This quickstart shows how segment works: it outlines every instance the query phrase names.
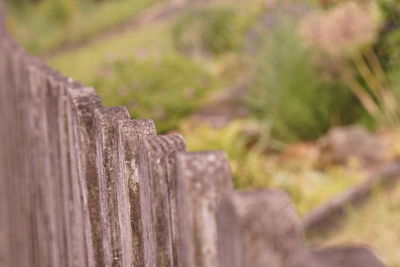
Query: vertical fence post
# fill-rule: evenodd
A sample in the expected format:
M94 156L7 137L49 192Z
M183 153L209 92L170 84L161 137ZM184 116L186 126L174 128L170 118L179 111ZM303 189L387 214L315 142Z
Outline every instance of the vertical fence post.
M82 200L82 206L81 210L83 223L85 241L86 257L86 263L88 267L103 266L103 258L101 246L101 236L99 206L98 185L95 161L94 122L94 110L102 105L100 100L92 88L67 88L65 97L60 100L60 109L65 105L68 121L67 125L62 119L59 123L61 170L61 183L63 187L67 187L71 174L71 170L69 158L71 153L75 153L77 159L78 181L80 189L80 196ZM67 87L63 82L62 87ZM68 210L68 207L63 208ZM74 146L69 144L76 144Z
M118 123L118 173L116 179L116 188L118 203L119 233L120 231L122 252L121 265L124 267L140 267L144 266L144 259L141 215L139 187L138 162L138 154L140 138L145 136L156 135L154 123L150 120L123 120Z
M0 177L1 197L0 210L5 213L0 214L0 266L4 261L4 266L21 265L29 264L32 260L32 254L31 243L29 243L29 237L31 233L31 226L29 222L30 214L30 191L28 186L29 182L27 175L29 172L28 161L24 160L26 158L28 145L25 137L28 132L27 122L29 121L23 113L28 108L23 106L22 99L26 99L28 80L28 73L25 65L27 60L20 51L14 51L14 45L10 42L1 22L0 23L0 120L1 118L0 131ZM2 20L2 14L0 14L0 20Z
M263 267L267 266L274 267L283 267L287 259L298 251L303 249L303 235L300 222L296 215L295 211L287 194L280 190L265 190L243 192L236 192L224 197L219 208L217 216L218 220L218 254L220 267Z
M213 151L215 152L199 152L193 153L181 152L176 155L177 204L179 241L178 252L178 266L185 267L212 267L217 266L217 237L216 214L217 207L222 196L223 195L233 190L232 179L229 166L223 152Z
M31 98L30 105L30 113L28 114L30 123L29 127L32 133L29 136L29 144L31 151L29 156L31 160L30 165L30 176L32 203L32 210L33 218L32 222L33 230L32 246L33 250L33 266L38 266L49 267L56 263L53 249L53 245L50 239L54 231L52 223L53 220L51 211L54 203L49 196L52 186L50 166L50 149L48 131L48 115L46 112L47 83L45 75L38 66L31 66L29 69L29 93Z
M129 118L129 114L126 108L118 107L100 108L95 110L95 119L96 147L96 161L98 178L101 222L103 239L104 264L107 266L121 266L121 249L120 234L118 230L118 207L117 200L116 183L118 159L117 146L118 126L118 122Z
M173 174L174 170L174 153L185 150L185 145L183 139L177 135L168 135L166 136L142 137L139 151L139 179L140 197L143 226L143 234L145 265L147 267L171 267L176 266L176 253L175 238L173 235L173 225L176 199L175 192L175 183Z

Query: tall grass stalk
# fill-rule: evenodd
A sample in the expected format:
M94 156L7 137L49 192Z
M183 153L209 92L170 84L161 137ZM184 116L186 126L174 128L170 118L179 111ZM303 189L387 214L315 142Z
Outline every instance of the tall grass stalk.
M342 77L344 81L353 93L357 96L364 107L374 119L388 126L397 128L400 124L399 111L399 105L393 92L393 90L388 83L385 74L378 58L373 50L370 48L364 53L353 54L350 58L355 68L355 74L358 74L365 83L365 85L359 80L354 77L349 69L346 69Z

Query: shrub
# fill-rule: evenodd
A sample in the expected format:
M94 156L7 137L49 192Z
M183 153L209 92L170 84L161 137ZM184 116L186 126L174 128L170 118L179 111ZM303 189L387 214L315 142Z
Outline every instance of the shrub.
M292 141L314 139L322 135L334 124L344 124L368 117L362 110L358 102L349 91L341 83L329 82L323 77L323 73L315 68L311 60L311 54L302 45L297 35L292 32L297 27L293 21L285 20L266 36L259 58L259 66L256 76L256 81L250 92L247 103L257 118L271 124L272 133L275 137L285 141Z
M380 31L378 41L374 45L374 50L379 58L382 65L383 69L388 75L388 79L399 101L400 99L400 81L399 77L400 73L400 52L398 48L400 45L400 0L389 0L387 1L380 1L380 7L384 16L385 20L384 25Z
M46 1L41 1L39 7L40 11L39 12L48 19L52 23L60 24L64 25L69 23L74 15L76 15L78 8L78 2L75 0L60 0L54 1L48 0Z
M222 128L214 128L205 124L193 126L191 122L186 122L181 125L180 130L185 137L188 150L192 151L209 150L223 150L227 155L234 178L234 183L236 187L242 189L268 187L272 185L270 177L264 163L264 159L261 153L254 147L249 149L247 138L243 136L243 131L246 126L246 121L234 121Z
M182 118L194 111L198 107L206 93L213 87L211 78L201 66L186 58L175 54L171 54L160 59L155 60L149 59L130 58L115 61L100 70L93 83L104 100L106 105L126 105L133 116L139 118L150 118L155 120L160 132L165 132L172 129L176 129Z

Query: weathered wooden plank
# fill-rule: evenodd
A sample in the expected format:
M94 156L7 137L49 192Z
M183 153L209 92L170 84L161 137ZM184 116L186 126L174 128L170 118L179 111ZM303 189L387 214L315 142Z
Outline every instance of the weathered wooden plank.
M117 193L118 207L119 230L121 238L121 266L128 267L139 267L144 266L144 259L140 202L139 186L138 161L139 139L144 136L155 135L156 131L153 121L149 120L127 120L118 122L118 171L116 179L115 189Z
M96 146L96 161L98 178L101 222L104 260L104 266L121 266L121 238L118 229L118 209L116 187L117 168L118 162L117 144L118 138L118 121L129 119L129 114L126 108L117 107L111 108L100 108L95 110L95 122L94 126L95 130Z
M174 166L174 153L185 150L185 145L183 139L177 135L168 135L166 136L142 137L139 149L139 162L138 160L139 176L140 199L143 227L144 257L146 267L158 267L177 266L176 249L173 245L175 243L172 223L174 202L176 202L175 189L176 184L173 176Z
M181 152L176 155L177 206L177 227L175 235L179 235L179 239L177 251L178 261L178 266L187 267L213 267L218 265L217 256L217 234L216 213L218 205L222 196L227 193L233 190L232 179L229 166L223 152L213 151L215 152L199 152L193 153Z
M70 262L69 251L70 253L70 242L67 242L69 239L66 234L69 227L69 216L66 216L69 209L69 191L65 187L69 188L70 170L69 150L70 152L68 133L67 103L66 99L67 91L66 85L53 77L49 77L49 82L52 89L50 93L52 97L51 103L48 104L52 106L47 112L53 112L53 121L48 123L51 125L51 140L52 154L50 158L52 171L52 179L54 179L55 187L52 193L53 200L55 203L55 209L54 213L56 214L55 222L57 226L57 231L54 237L58 245L58 255L55 256L59 258L59 266L68 266Z
M9 212L8 193L8 189L6 175L7 171L6 170L7 167L5 153L3 152L6 139L6 130L4 126L5 122L4 114L1 119L0 132L0 140L2 146L2 150L0 154L0 214L3 216L0 216L0 266L11 266L8 255L9 253L9 244L8 239L9 225L8 216ZM0 60L0 113L5 114L7 107L5 103L6 95L6 69L7 65L4 59L6 57L2 42L0 42L0 58L3 60ZM0 20L0 40L3 37L2 32L3 21ZM0 5L0 18L3 12Z
M83 232L77 229L76 234L80 234L84 237L84 241L78 237L79 242L84 242L85 260L85 266L103 266L103 261L101 237L102 233L101 228L99 224L100 218L97 174L95 161L96 157L96 151L94 139L94 110L101 106L100 99L94 92L93 88L67 88L67 93L61 104L60 109L65 104L67 108L68 123L65 125L60 121L59 129L60 138L63 143L67 142L68 146L63 149L60 156L63 160L62 173L62 179L67 182L70 178L74 167L76 170L75 177L76 175L74 194L75 203L81 208L75 210L76 215L80 218L80 222L76 224L76 227L82 226ZM76 163L72 165L72 160L68 159L74 154L73 158L76 158Z
M2 261L4 264L12 264L12 260L10 257L12 244L9 239L9 234L11 230L11 224L9 216L12 208L12 197L9 195L10 191L10 186L8 176L11 172L10 171L9 164L10 156L7 156L10 150L11 137L8 131L10 120L9 112L10 108L8 103L9 95L8 89L10 85L9 76L9 63L8 65L9 58L3 45L0 50L0 54L1 58L0 63L0 97L1 123L0 127L1 141L1 151L2 157L0 158L1 162L0 169L1 173L0 178L0 190L4 195L0 196L1 200L1 210L5 212L4 216L0 216L0 227L5 231L1 233L0 248Z
M83 266L86 251L82 246L82 238L84 235L79 233L82 227L76 226L82 224L82 219L80 215L82 208L82 204L76 189L76 175L70 175L77 173L70 170L76 170L77 166L69 163L77 163L77 158L69 144L75 144L71 134L67 131L72 128L68 126L68 121L66 101L67 88L69 84L62 81L48 68L42 65L37 60L29 63L36 76L40 79L43 92L43 102L45 117L45 126L42 138L46 140L48 176L43 176L41 190L43 202L45 202L45 209L49 240L46 240L49 244L51 259L51 266ZM68 174L64 175L65 165L68 165ZM64 231L70 229L67 236ZM68 151L66 154L61 151Z
M236 192L226 196L222 200L217 214L218 230L218 255L220 267L245 267L249 266L256 267L279 267L283 266L288 257L303 249L303 242L301 225L289 198L286 193L280 190L266 190L261 190L242 192Z
M40 80L40 86L39 90L43 90L43 100L42 98L44 126L42 134L42 139L45 140L45 146L46 154L44 160L46 163L46 169L45 174L40 178L40 193L42 196L40 197L44 204L38 208L43 210L44 221L46 219L46 235L48 239L43 242L48 242L49 264L51 266L62 266L61 263L64 259L61 254L64 248L58 246L62 242L57 239L59 230L59 212L61 204L61 200L57 194L59 182L59 157L57 156L58 142L58 117L57 106L59 94L59 90L55 90L49 82L49 78L48 73L44 70L39 68L35 68L35 74Z
M52 231L51 220L52 199L50 199L48 194L50 185L51 174L50 171L48 130L46 108L46 80L41 74L39 69L35 67L29 68L30 76L30 85L29 87L31 100L30 105L30 113L29 115L30 123L29 127L31 131L29 136L31 153L30 152L31 163L29 167L31 172L31 193L33 197L31 205L33 217L32 223L34 227L33 230L32 246L33 250L33 266L44 266L42 267L52 266L54 258L51 253L50 240Z
M25 67L25 59L20 53L8 53L8 45L0 44L0 103L1 107L0 142L1 151L0 168L0 186L4 192L3 199L4 212L8 212L0 220L1 228L4 228L6 232L2 233L4 241L0 241L0 258L3 258L6 264L24 266L29 263L30 256L31 256L28 242L29 230L30 226L27 219L29 212L29 204L24 200L28 198L26 187L22 186L27 182L26 167L26 161L22 160L25 156L26 138L25 139L26 127L26 119L23 113L24 108L21 102L21 98L27 83ZM22 250L19 254L15 250ZM9 178L14 176L14 180Z
M9 96L8 89L10 85L9 76L9 59L3 45L0 50L0 54L1 58L0 63L0 97L1 123L0 127L1 141L1 155L0 159L1 161L0 169L1 173L0 178L0 191L2 191L2 195L0 197L2 201L0 203L2 212L5 212L4 216L0 216L0 226L2 229L0 244L0 256L5 266L13 264L10 256L12 251L12 245L9 239L9 234L11 231L11 221L9 215L11 214L13 198L10 194L10 182L7 177L11 174L9 162L11 154L9 154L11 141L11 137L9 133L10 118Z

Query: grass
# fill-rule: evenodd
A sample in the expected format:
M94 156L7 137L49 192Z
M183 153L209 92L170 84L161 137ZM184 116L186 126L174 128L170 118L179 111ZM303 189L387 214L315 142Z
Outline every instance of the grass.
M158 0L129 0L107 1L84 6L77 6L76 1L68 0L64 0L59 3L66 3L63 5L55 6L52 1L44 1L40 4L30 6L25 12L11 12L10 27L16 38L29 52L36 54L40 54L68 43L82 42L99 33L121 23L134 16ZM61 20L62 17L66 17Z
M53 67L65 75L69 76L90 86L97 74L97 70L114 59L121 59L136 55L144 54L149 55L158 55L170 53L173 49L172 41L168 35L168 33L171 22L164 22L151 25L151 30L145 28L137 31L124 33L119 35L91 45L90 46L79 49L51 58L48 63Z

